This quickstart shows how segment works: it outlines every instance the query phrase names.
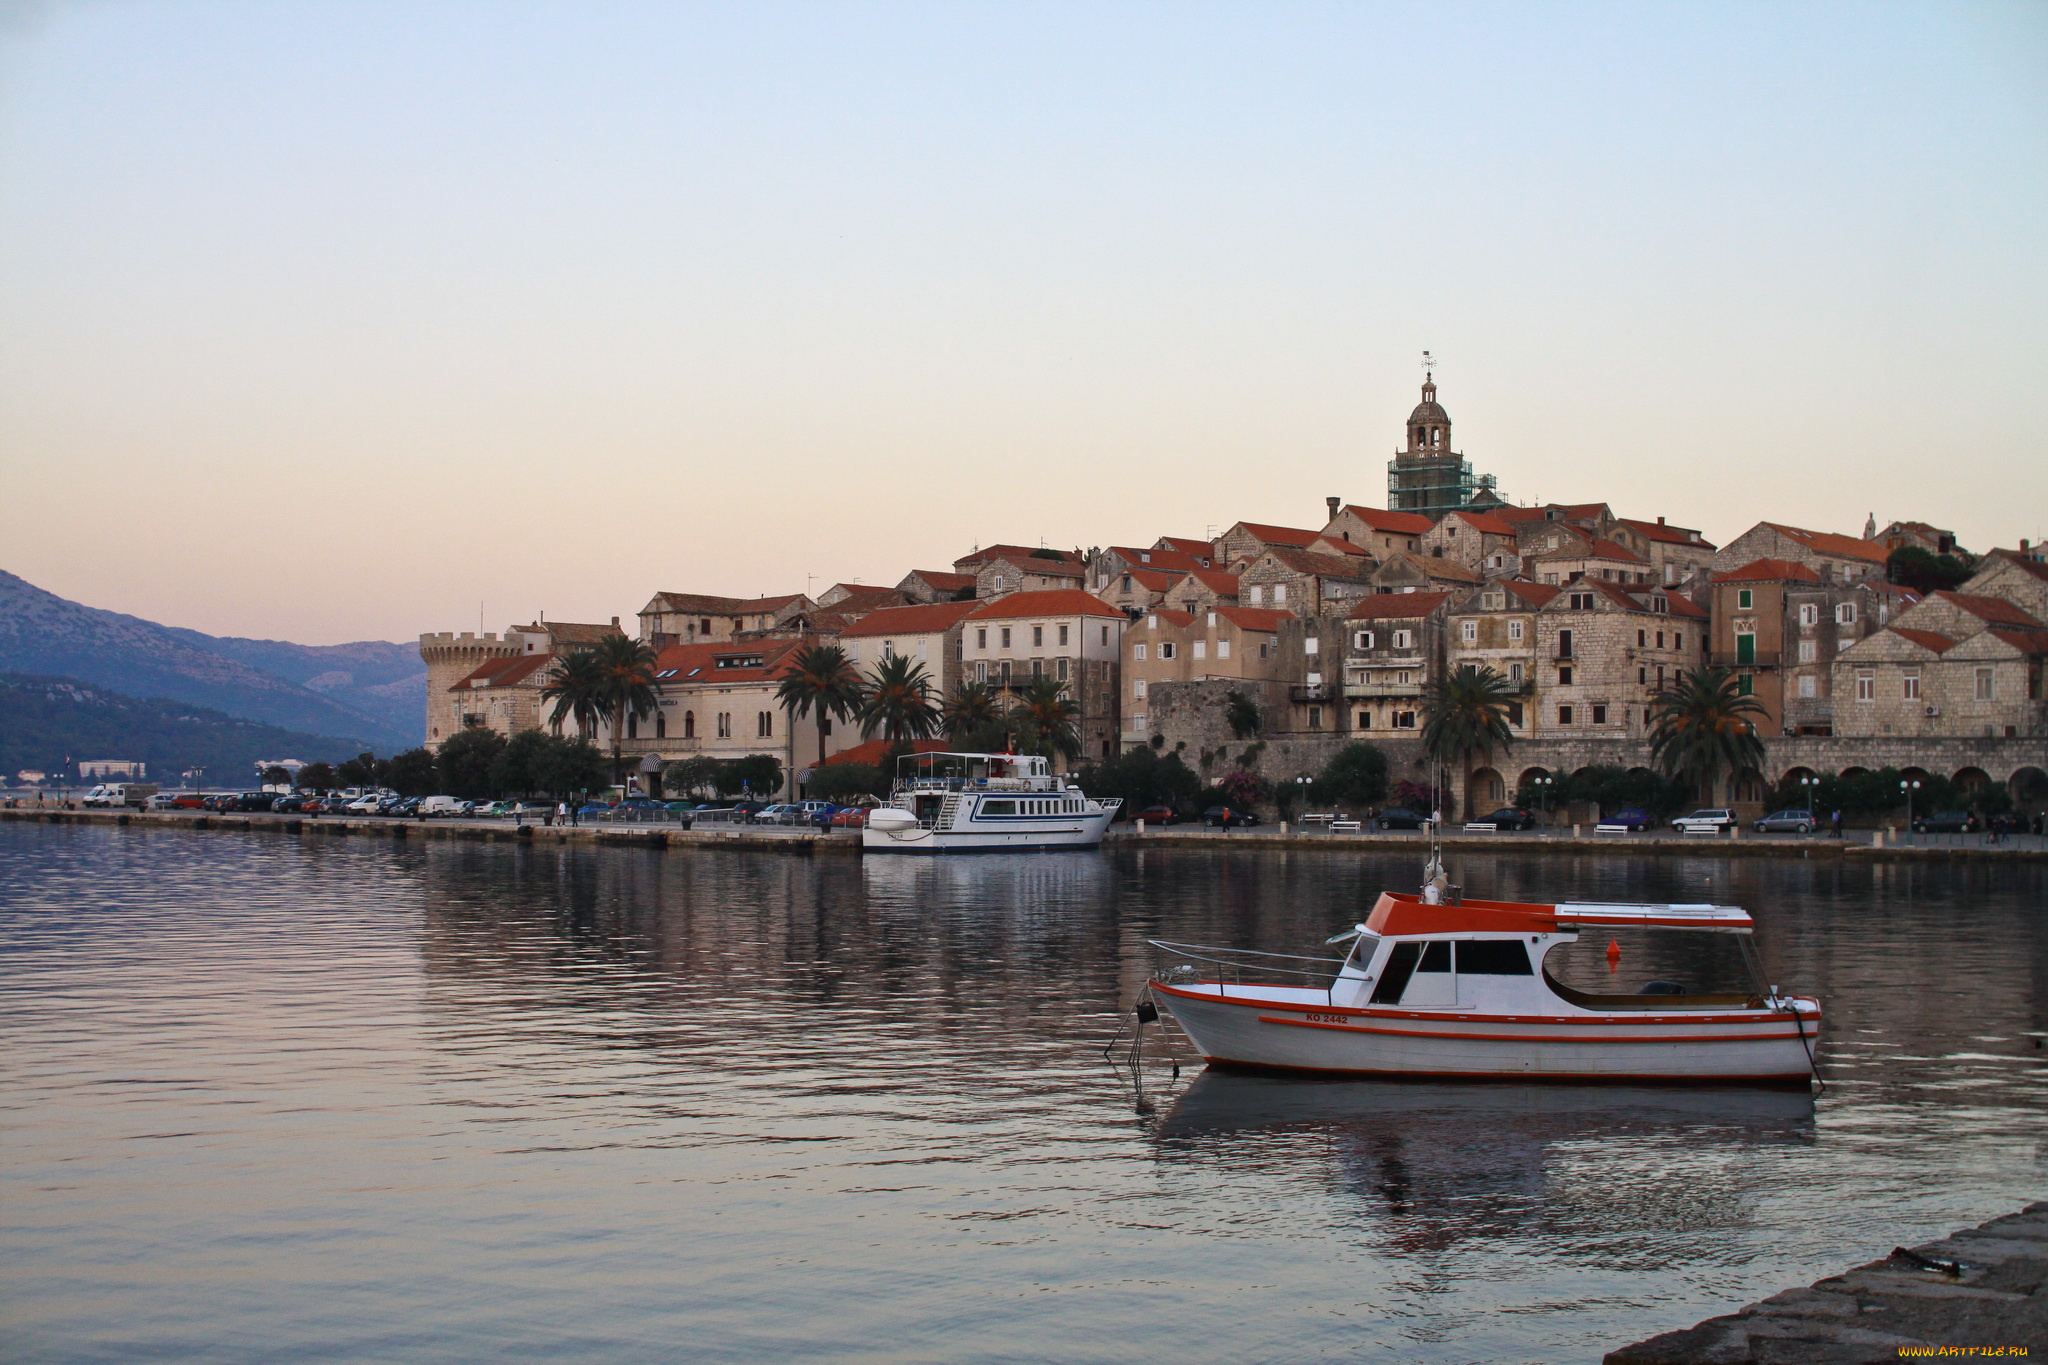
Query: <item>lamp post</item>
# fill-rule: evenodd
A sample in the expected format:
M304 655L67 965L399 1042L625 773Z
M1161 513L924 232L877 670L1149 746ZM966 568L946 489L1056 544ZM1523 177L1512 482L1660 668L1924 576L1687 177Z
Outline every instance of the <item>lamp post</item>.
M1539 801L1546 816L1550 813L1551 789L1554 785L1555 779L1550 776L1546 775L1531 779L1531 784L1539 789Z
M1909 843L1915 842L1913 826L1913 805L1914 793L1923 786L1920 780L1909 780L1900 781L1900 790L1905 794L1908 811L1907 826L1907 838Z

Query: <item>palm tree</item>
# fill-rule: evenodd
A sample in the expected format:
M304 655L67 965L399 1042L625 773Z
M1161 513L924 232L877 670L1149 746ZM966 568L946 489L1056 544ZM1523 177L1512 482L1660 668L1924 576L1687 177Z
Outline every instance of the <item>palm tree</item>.
M957 684L954 694L941 704L940 713L944 728L952 742L959 743L962 736L997 722L1002 718L996 695L985 681L964 680Z
M1058 679L1041 677L1031 679L1018 690L1016 704L1008 715L1020 742L1028 751L1048 755L1057 752L1071 760L1079 755L1082 746L1075 722L1079 706L1067 695L1066 684Z
M1737 774L1746 768L1761 768L1765 753L1751 717L1768 715L1758 698L1738 691L1738 680L1729 670L1703 667L1678 673L1672 681L1653 695L1649 712L1651 750L1669 775L1682 775L1700 787L1711 788L1724 771Z
M611 722L614 785L623 785L622 739L627 720L657 711L660 701L654 689L653 667L657 654L649 644L622 634L605 635L592 649L600 678L601 714Z
M932 683L924 664L905 656L890 654L875 666L858 712L864 738L872 738L878 728L891 745L931 736L939 724L939 708L931 701Z
M817 644L798 650L776 691L776 698L793 720L816 712L819 761L825 756L828 715L845 721L861 707L865 696L865 686L841 646Z
M553 703L549 722L558 729L566 719L573 720L579 735L587 740L605 714L605 690L601 664L595 652L588 649L577 649L566 654L560 659L541 693L543 703Z
M1471 765L1475 757L1488 757L1496 747L1504 750L1512 746L1513 734L1507 718L1509 707L1521 689L1490 667L1466 665L1431 682L1424 702L1425 722L1421 736L1424 750L1438 767L1454 765L1461 776L1460 790L1469 793Z

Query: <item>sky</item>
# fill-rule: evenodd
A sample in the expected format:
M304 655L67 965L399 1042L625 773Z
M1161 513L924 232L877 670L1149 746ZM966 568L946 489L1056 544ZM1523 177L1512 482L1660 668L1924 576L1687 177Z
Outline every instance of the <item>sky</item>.
M1598 501L1730 539L1760 519L1855 533L1869 514L1951 527L1972 550L2048 535L2048 11L2042 4L780 4L0 1L0 566L70 598L208 632L323 642L634 614L656 590L750 595L894 581L987 544L1134 545L1248 521L1320 526L1326 495L1377 507L1430 349L1457 446L1514 501Z

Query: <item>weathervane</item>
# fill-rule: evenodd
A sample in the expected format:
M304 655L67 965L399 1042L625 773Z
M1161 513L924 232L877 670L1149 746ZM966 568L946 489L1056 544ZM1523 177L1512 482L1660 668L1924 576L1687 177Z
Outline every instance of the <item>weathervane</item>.
M1422 364L1426 371L1426 379L1433 379L1433 370L1436 363L1430 350L1423 350L1422 355Z

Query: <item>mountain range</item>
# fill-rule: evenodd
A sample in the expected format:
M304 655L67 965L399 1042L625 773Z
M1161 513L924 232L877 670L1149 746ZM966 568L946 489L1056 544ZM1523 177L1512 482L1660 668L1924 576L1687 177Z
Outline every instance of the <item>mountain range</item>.
M0 569L0 670L81 680L132 698L160 698L212 709L236 718L386 753L419 745L423 738L425 670L415 645L372 641L326 646L214 636L71 602Z

